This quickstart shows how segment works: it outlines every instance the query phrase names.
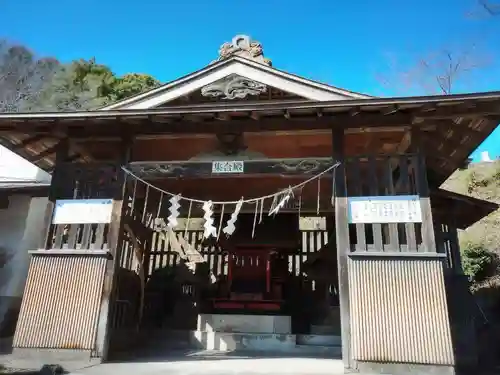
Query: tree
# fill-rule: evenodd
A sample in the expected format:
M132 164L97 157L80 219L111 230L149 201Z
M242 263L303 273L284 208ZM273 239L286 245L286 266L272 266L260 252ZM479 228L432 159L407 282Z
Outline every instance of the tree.
M483 11L487 14L491 16L499 16L500 14L500 3L488 0L478 0L478 2Z
M88 60L82 59L74 61L68 64L60 64L57 60L48 58L37 59L32 52L22 46L13 46L7 42L0 42L0 112L41 111L60 111L91 110L148 90L159 85L158 81L149 75L131 73L118 78L106 65L98 64L94 58Z
M32 52L23 46L13 45L4 40L0 40L0 112L13 112L26 111L31 109L31 104L36 101L47 83L51 81L54 75L60 68L60 64L56 59L50 58L36 58Z
M148 75L131 73L118 78L106 65L98 64L93 57L89 60L79 60L65 66L57 73L46 87L35 106L39 110L43 111L52 110L58 111L91 110L148 90L159 85L159 81Z
M111 91L108 95L111 99L116 100L121 100L136 94L147 91L160 85L160 82L148 75L144 74L131 73L127 74L120 78L116 78L111 86Z
M114 75L108 67L96 63L95 59L85 60L82 59L63 66L51 79L31 107L39 111L63 111L84 110L93 109L106 104L111 100L109 97L112 92L111 86L114 81Z
M470 282L481 282L495 274L498 260L496 254L490 251L480 244L467 243L462 250L462 261L464 272L469 278Z
M463 50L457 50L450 48L446 48L419 59L416 63L401 67L397 65L395 59L390 60L388 75L379 75L378 79L385 87L402 95L415 94L419 95L452 94L458 90L460 83L472 77L475 72L488 64L488 60L480 55L473 45L471 48Z

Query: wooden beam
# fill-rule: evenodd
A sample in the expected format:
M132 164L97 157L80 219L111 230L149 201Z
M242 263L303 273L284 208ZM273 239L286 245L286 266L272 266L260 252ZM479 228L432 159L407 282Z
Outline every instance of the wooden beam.
M436 131L428 132L421 131L421 136L426 139L426 143L432 144L436 149L440 149L445 151L446 155L451 155L462 143L463 139L467 136L466 132L463 132L457 129L455 125L449 125L449 126L436 129ZM478 135L480 134L478 131Z
M453 125L448 127L448 131L450 131L454 134L460 135L463 138L467 137L472 140L477 142L478 138L480 138L484 137L484 136L483 132L473 129L468 126L468 124L455 124Z
M217 120L222 121L229 121L231 120L231 116L229 114L225 113L221 114L217 114L213 117Z
M226 173L216 174L212 173L212 161L195 161L139 162L133 162L129 163L128 168L135 174L141 177L149 179L178 178L184 178L193 177L197 178L210 177L243 177L263 175L268 176L276 175L283 176L311 176L319 173L332 166L336 162L330 158L306 158L304 159L273 159L251 160L244 161L244 172L240 173Z
M70 132L65 129L60 129L58 126L58 130L54 133L60 138L64 139L68 139L70 150L74 153L79 155L83 158L87 159L89 161L93 161L94 157L85 149L85 147L77 143L70 134ZM122 129L124 128L123 126Z
M56 153L59 148L59 144L61 143L61 139L59 142L57 142L54 146L50 147L35 155L29 158L29 162L36 163L51 155Z
M349 115L354 117L355 116L359 115L361 112L361 111L359 107L355 107L349 110Z
M382 115L386 116L389 115L393 114L399 111L399 107L396 105L391 105L393 106L389 106L388 108L381 111Z
M427 120L432 119L439 120L437 119L464 118L478 118L490 116L500 115L500 106L495 102L487 102L483 103L479 103L471 109L470 105L467 103L460 105L447 106L437 107L433 110L422 111L414 113L413 118Z
M38 134L34 136L26 139L22 141L18 144L14 145L13 148L14 151L19 150L38 142L45 138L47 138L47 135L45 134Z
M210 119L203 121L195 121L181 120L166 124L144 120L140 123L134 124L129 124L136 136L149 136L169 134L198 134L202 133L209 134L230 132L236 129L243 132L288 131L315 130L327 130L337 127L341 127L347 131L362 129L366 131L374 131L392 129L396 130L410 126L412 117L408 114L398 113L384 117L376 114L361 115L352 117L345 114L331 115L324 114L319 118L315 116L300 117L296 116L292 117L288 120L281 116L273 118L262 118L257 121L253 119L233 119L229 121L223 121ZM71 138L106 137L115 137L121 133L123 128L117 124L111 124L105 127L101 126L95 127L90 123L85 127L74 127L68 123L67 131Z

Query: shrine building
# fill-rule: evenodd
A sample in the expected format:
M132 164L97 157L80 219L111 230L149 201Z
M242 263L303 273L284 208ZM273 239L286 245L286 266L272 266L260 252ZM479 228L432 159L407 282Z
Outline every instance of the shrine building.
M474 330L468 323L468 283L461 266L457 233L497 209L497 205L444 190L439 187L454 171L465 166L469 156L496 127L500 119L500 92L439 96L379 98L338 88L278 70L264 54L260 44L242 35L221 46L217 59L199 70L157 88L94 111L0 114L0 143L52 174L43 238L38 248L28 249L32 257L13 344L14 354L45 353L50 358L67 356L107 360L124 353L155 347L205 350L269 352L326 357L342 361L346 371L394 372L419 371L452 374L461 366L472 366L477 359Z

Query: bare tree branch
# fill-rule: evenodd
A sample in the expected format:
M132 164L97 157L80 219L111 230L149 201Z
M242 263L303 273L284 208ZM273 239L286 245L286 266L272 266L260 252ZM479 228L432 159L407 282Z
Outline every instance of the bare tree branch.
M496 16L500 16L500 0L476 0L476 5L472 11L466 13L467 17L475 19L481 19L490 18Z
M488 65L488 59L481 57L474 47L462 52L456 52L449 49L444 49L436 53L433 53L426 57L411 65L403 67L398 67L393 60L389 60L389 73L385 75L379 75L378 79L381 84L392 91L396 91L398 95L406 95L421 94L425 95L438 94L443 94L448 95L456 92L457 87L457 83L462 82L477 70Z
M479 4L485 12L491 16L496 16L500 15L500 3L491 1L489 0L478 0Z
M42 91L46 84L50 82L53 76L59 67L57 60L49 58L41 59L37 59L26 47L12 45L5 41L0 40L0 112L16 112L30 110L30 103L34 102Z

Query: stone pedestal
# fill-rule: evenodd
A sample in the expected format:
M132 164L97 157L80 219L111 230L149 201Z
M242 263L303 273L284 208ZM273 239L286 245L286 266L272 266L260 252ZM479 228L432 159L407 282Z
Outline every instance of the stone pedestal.
M291 316L253 315L216 314L198 314L197 330L204 332L242 333L255 333L278 334L291 334Z

